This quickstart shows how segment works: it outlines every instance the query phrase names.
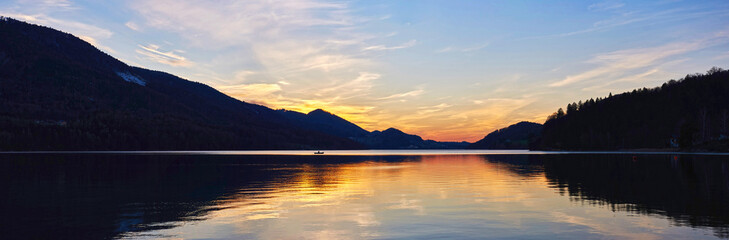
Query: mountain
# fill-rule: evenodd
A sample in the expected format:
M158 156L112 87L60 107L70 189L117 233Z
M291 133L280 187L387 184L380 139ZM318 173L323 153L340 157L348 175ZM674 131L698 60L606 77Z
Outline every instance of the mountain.
M360 137L369 134L369 132L354 124L336 115L330 113L321 109L317 109L306 114L294 111L291 111L282 109L277 111L280 115L287 119L297 126L316 131L325 132L335 136L345 138Z
M482 139L468 146L468 148L475 149L527 149L535 142L536 142L540 135L542 130L542 124L523 121L498 130L496 130L490 133Z
M340 117L320 109L317 109L306 114L293 111L283 110L277 110L279 114L291 121L297 126L314 131L325 132L340 137L350 139L371 149L463 149L470 143L464 142L439 142L431 140L424 140L418 136L405 133L393 127L383 131L374 131L370 132Z
M234 149L356 149L364 147L349 139L297 126L273 110L263 106L243 102L230 97L204 84L188 81L166 73L129 66L97 49L88 43L70 34L8 18L0 18L0 102L0 150L111 150Z
M729 71L714 67L705 74L691 74L677 81L671 80L658 87L650 89L643 88L605 98L592 99L576 103L568 104L566 112L560 109L549 117L544 127L538 149L597 150L656 148L673 148L721 151L729 151Z
M355 138L355 141L360 142L372 148L379 149L392 148L396 149L417 148L427 148L422 144L425 142L420 136L407 134L397 129L393 128L389 128L383 131L374 131L367 135L359 138Z

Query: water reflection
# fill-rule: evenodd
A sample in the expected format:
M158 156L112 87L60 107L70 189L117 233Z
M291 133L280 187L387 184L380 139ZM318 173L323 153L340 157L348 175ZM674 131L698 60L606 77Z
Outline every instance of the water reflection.
M582 157L566 155L562 156L545 157L543 164L546 176L551 185L559 189L563 194L567 194L574 200L591 205L604 205L615 211L624 211L640 214L665 216L671 219L673 224L697 227L711 227L718 237L729 238L729 160L720 157L666 155L662 156L643 156L634 158L630 156L591 156L588 161Z
M719 156L693 156L649 155L634 159L628 155L505 155L483 156L472 155L426 156L313 156L99 155L48 155L0 155L0 189L7 193L0 206L3 213L2 232L9 238L156 238L160 237L294 239L449 238L465 239L504 238L694 238L727 237L729 222L729 177L726 160Z

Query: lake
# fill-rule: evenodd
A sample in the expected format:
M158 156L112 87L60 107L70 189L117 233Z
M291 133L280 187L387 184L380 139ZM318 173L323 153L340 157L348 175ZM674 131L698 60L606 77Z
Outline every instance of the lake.
M569 239L706 239L729 238L729 154L639 153L561 153L514 151L445 151L328 151L323 155L312 155L313 151L282 151L140 152L0 153L0 180L2 221L0 231L3 239L109 239L116 238L145 239L168 238L201 239Z

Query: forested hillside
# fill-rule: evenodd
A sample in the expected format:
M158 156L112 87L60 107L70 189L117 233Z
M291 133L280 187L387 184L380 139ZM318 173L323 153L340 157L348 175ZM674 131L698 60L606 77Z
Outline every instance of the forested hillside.
M168 73L129 66L76 37L50 28L34 25L8 18L1 18L0 23L0 118L0 150L162 150L323 149L464 148L468 143L444 143L428 140L396 130L368 132L355 124L318 108L307 114L283 110L273 110L264 106L246 103L228 96L204 84L185 80Z
M568 104L566 111L560 109L549 117L544 126L541 141L536 148L543 149L592 150L638 149L643 148L672 148L729 151L729 71L714 67L705 74L691 74L679 80L670 80L659 87L638 89L620 94Z
M206 85L185 80L166 73L131 67L102 52L86 42L72 35L48 28L3 17L0 21L0 150L120 150L269 149L362 148L362 146L348 139L294 126L269 108L236 100Z
M528 149L539 139L542 129L542 125L537 123L527 122L520 122L504 128L499 129L490 133L482 139L468 146L468 148L475 149Z

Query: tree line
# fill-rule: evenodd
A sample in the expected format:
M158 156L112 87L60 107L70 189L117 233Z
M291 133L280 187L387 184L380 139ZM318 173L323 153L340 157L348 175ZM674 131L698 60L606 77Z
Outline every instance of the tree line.
M690 74L678 80L671 80L658 87L637 89L630 92L599 98L586 100L568 104L565 109L560 108L548 117L536 148L542 149L589 150L606 150L652 148L668 148L695 149L725 151L729 150L729 71L714 66L705 73Z

